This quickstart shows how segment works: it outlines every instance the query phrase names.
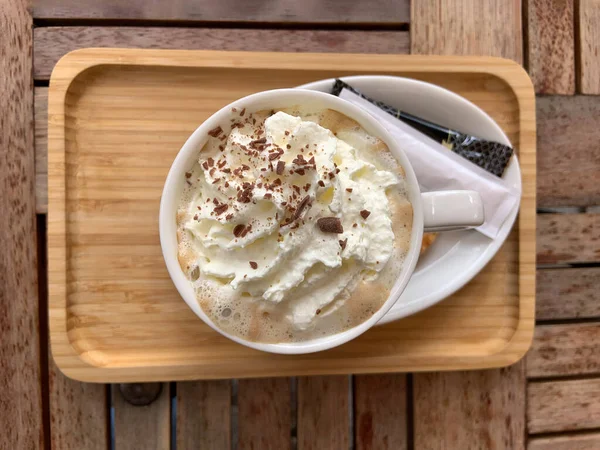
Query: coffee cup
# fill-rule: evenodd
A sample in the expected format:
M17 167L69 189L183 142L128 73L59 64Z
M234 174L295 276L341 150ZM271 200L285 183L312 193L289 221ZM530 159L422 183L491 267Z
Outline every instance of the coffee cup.
M379 321L400 297L414 270L419 256L419 252L424 231L444 231L477 227L484 222L483 204L478 193L473 191L448 191L421 193L418 182L410 163L402 149L401 143L395 141L381 124L373 117L357 106L331 95L320 92L298 89L281 89L258 93L240 99L224 107L209 118L194 131L177 154L166 179L160 204L159 221L160 242L166 266L175 286L183 299L197 316L212 328L226 337L245 346L262 351L284 354L300 354L326 350L343 344L365 332ZM335 334L296 342L256 342L225 331L214 322L200 306L193 286L178 261L177 210L186 181L185 174L197 160L199 152L210 137L210 131L229 121L232 110L243 111L280 110L294 105L307 105L316 110L334 110L355 121L370 135L383 141L403 169L406 187L406 194L412 206L412 223L409 246L401 269L385 302L369 317L357 325Z

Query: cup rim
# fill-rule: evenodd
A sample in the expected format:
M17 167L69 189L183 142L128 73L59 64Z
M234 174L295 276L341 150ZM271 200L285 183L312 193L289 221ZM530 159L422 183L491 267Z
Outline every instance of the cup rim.
M416 266L423 232L423 213L420 192L416 177L408 159L401 147L380 123L367 112L347 101L327 93L303 89L293 88L270 90L248 95L225 106L213 114L196 128L178 152L172 164L165 181L160 202L159 219L159 233L162 252L169 275L181 297L195 314L214 330L233 341L253 349L271 353L284 354L303 354L326 350L339 346L357 337L375 325L396 302L404 290ZM321 109L329 108L337 111L356 121L371 135L380 138L387 146L404 170L408 196L413 209L413 217L410 244L402 270L383 305L370 317L360 324L339 333L306 341L285 343L267 343L250 341L228 333L217 326L201 308L190 282L179 265L176 229L176 212L179 196L183 187L185 173L196 160L199 153L208 138L208 131L218 126L229 122L232 107L240 110L245 108L250 112L268 108L277 109L305 103L318 104Z

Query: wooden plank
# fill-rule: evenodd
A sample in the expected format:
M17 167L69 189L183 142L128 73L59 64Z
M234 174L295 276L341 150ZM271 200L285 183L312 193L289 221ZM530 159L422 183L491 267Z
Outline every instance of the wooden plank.
M0 9L0 96L2 103L0 110L0 309L0 426L3 442L7 442L10 447L32 449L44 448L45 440L42 416L42 401L38 305L36 229L34 179L35 175L33 134L32 47L32 21L29 11L29 2L25 0L2 2Z
M563 381L537 382L529 382L527 390L527 414L528 432L533 433L558 432L573 430L580 430L596 428L600 427L600 378Z
M35 155L35 169L36 173L35 180L36 211L39 215L47 213L47 189L48 185L47 178L48 169L47 164L47 108L48 88L44 87L39 87L34 89L34 121L35 125L34 129Z
M413 0L411 7L411 53L417 54L468 55L479 55L500 56L523 63L523 45L521 0L513 0L506 2L497 2L493 0Z
M537 98L538 134L538 165L539 171L537 187L538 202L541 207L594 205L600 203L600 192L597 187L600 183L600 146L596 145L600 138L600 97L586 96L550 96ZM35 104L36 156L36 205L38 213L44 213L47 209L46 191L47 179L47 114L47 88L36 88ZM51 71L52 65L48 64L47 70Z
M239 50L266 51L358 53L407 54L409 50L409 33L402 31L290 30L286 29L249 29L125 27L39 27L34 29L34 75L35 79L48 79L55 64L63 55L75 49L89 47L124 47L178 49Z
M534 438L529 440L528 445L528 450L596 450L600 448L600 433L593 433L588 434L571 434L542 438Z
M68 378L61 373L51 357L49 363L50 401L50 424L51 448L65 450L104 450L108 447L109 429L107 402L107 389L105 384L82 383Z
M527 49L528 71L534 83L536 93L545 94L575 94L575 54L574 25L574 0L526 0L527 25Z
M112 385L112 399L114 411L114 435L115 448L131 449L132 448L164 450L170 449L170 391L168 383L164 383L159 397L147 406L136 406L127 402L120 391L118 385Z
M388 375L363 375L354 377L354 396L355 422L354 426L356 449L361 450L402 450L407 449L407 425L406 378L405 374L390 374Z
M231 448L231 382L227 380L219 380L215 381L205 381L181 382L177 384L177 416L176 420L177 448L184 449L193 449L191 448L218 450Z
M538 182L537 186L538 206L586 206L600 204L600 145L600 97L578 96L551 96L537 98L538 153Z
M600 0L581 0L579 3L579 44L581 68L580 79L580 88L582 93L587 94L600 94Z
M520 362L507 369L472 372L437 373L415 374L413 380L414 414L414 448L509 448L519 450L524 448L525 374L524 364ZM411 53L428 54L493 55L512 59L519 63L523 62L522 9L520 0L505 2L496 2L492 0L457 0L450 2L442 0L413 0L411 7Z
M350 448L350 429L349 376L320 376L318 377L298 377L298 421L297 426L298 450L343 449Z
M575 263L580 262L586 263L600 261L600 214L539 214L537 218L538 223L537 246L537 264Z
M238 442L237 448L241 450L248 449L283 450L291 448L291 405L290 378L265 378L263 379L240 380L238 387Z
M525 385L525 373L523 360L513 366L499 370L441 373L414 374L414 449L487 449L498 448L515 450L524 449Z
M153 2L150 6L143 0L131 0L126 3L116 0L107 0L100 2L93 0L35 0L33 7L33 16L37 19L119 19L142 20L214 22L311 23L316 24L330 23L361 24L367 23L388 24L406 23L409 19L409 0L379 0L373 4L355 0L326 0L319 2L300 3L294 0L282 0L275 2L265 2L258 0L247 0L243 2L232 0L223 0L216 2L211 0L167 2Z
M547 320L600 317L600 289L600 267L591 268L557 269L537 270L536 319L541 320Z
M527 355L527 377L542 377L593 374L600 373L600 324L595 323L587 324L572 324L537 326L532 347Z

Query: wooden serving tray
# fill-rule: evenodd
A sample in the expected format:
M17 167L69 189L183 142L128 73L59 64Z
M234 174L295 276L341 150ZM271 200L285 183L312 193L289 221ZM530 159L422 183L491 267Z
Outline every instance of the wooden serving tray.
M534 324L535 266L535 117L534 94L530 80L522 68L510 60L478 57L259 53L205 51L86 49L67 54L52 72L49 93L49 313L51 348L57 365L69 377L92 382L120 382L324 374L469 369L506 366L520 359L530 346ZM432 82L454 91L479 105L498 122L518 149L523 179L523 194L518 224L496 257L470 284L444 302L412 317L372 329L359 338L337 349L303 356L272 355L249 349L220 336L196 317L179 296L166 271L159 244L158 211L163 183L176 153L193 130L212 113L233 100L257 91L298 85L323 78L367 73L405 76Z

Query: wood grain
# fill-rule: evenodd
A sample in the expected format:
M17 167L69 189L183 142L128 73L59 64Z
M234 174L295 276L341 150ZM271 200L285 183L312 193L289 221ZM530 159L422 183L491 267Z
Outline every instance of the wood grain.
M527 355L527 377L541 377L594 374L600 373L600 323L583 324L548 325L536 327L533 344Z
M580 79L580 89L583 94L600 94L600 0L581 0L579 3L579 36L580 64L581 68Z
M563 431L591 429L600 427L600 378L563 381L535 382L529 383L527 389L527 421L529 433L561 432Z
M52 69L61 57L73 50L88 47L122 47L180 49L233 50L272 51L299 52L409 54L409 33L402 31L367 31L255 29L186 28L126 27L40 27L34 29L34 43L36 50L34 54L34 79L49 79Z
M32 44L32 20L28 10L30 2L22 0L1 3L0 11L0 117L0 311L0 426L3 441L13 448L44 449L45 441L50 437L44 435L42 420L42 403L38 306L35 199L34 184L35 175L33 133Z
M73 52L56 67L49 92L49 252L50 326L55 356L70 375L85 380L129 382L214 378L279 376L388 372L502 366L518 360L528 348L532 336L535 287L535 132L533 90L524 70L514 63L496 58L469 58L374 55L304 54L96 49ZM160 195L168 168L185 139L214 110L250 92L297 84L342 73L360 73L367 67L376 72L414 76L440 83L476 101L499 121L519 147L524 190L518 226L493 261L460 292L435 307L400 322L377 327L343 347L329 352L286 358L248 350L215 333L199 321L176 292L163 263L156 223Z
M114 19L213 22L310 23L316 24L331 23L362 23L395 24L409 22L409 0L379 0L373 4L368 4L359 0L330 0L302 3L292 0L283 0L275 2L266 2L258 0L247 0L243 2L232 0L222 0L217 2L208 0L192 1L180 1L172 3L154 2L150 5L142 0L131 0L126 3L116 0L107 0L100 2L92 0L35 0L33 7L33 16L37 19Z
M538 224L538 230L537 243L538 247L537 260L539 264L573 263L582 262L586 263L600 261L600 214L541 214L537 216Z
M177 449L191 449L195 448L202 449L219 450L231 448L231 382L227 379L217 381L203 381L181 382L177 384Z
M507 369L473 372L415 374L413 378L414 418L414 448L441 449L445 448L476 449L507 448L519 450L524 448L525 375L523 362L520 362ZM522 9L520 0L503 2L471 0L446 1L442 0L414 0L411 5L411 53L430 54L492 55L512 59L519 63L523 63Z
M542 207L549 206L587 206L600 204L600 145L600 97L586 96L551 96L537 98L538 152L538 205Z
M600 317L600 278L600 266L591 268L559 269L546 269L537 271L536 319L541 320L548 320L582 318L595 318Z
M107 387L103 384L84 383L64 377L50 356L49 361L50 435L52 449L71 450L107 450L109 443L109 414L107 406Z
M539 149L537 162L539 170L537 185L538 202L541 207L570 206L584 206L600 204L600 191L596 188L600 181L600 147L596 144L600 139L600 97L590 96L550 96L537 98L537 109L538 143ZM46 119L47 115L47 88L35 88L36 96L35 108L36 150L36 208L38 213L45 213L47 209L47 123Z
M168 383L164 383L159 397L153 402L146 406L135 406L128 403L123 397L117 385L112 385L112 401L114 409L114 436L115 448L131 449L135 448L153 450L170 450L170 392Z
M291 449L291 403L290 378L264 378L253 380L240 380L238 388L238 441L237 448L241 450L249 449L282 450Z
M527 16L527 60L528 71L534 83L536 93L545 94L575 94L575 75L574 0L525 0Z
M471 55L480 55L499 56L511 59L519 63L523 62L523 48L521 0L512 0L499 3L493 0L414 0L411 5L411 54Z
M566 434L561 436L557 436L541 438L534 438L529 440L528 445L528 450L596 450L600 448L600 433L592 433L588 434Z
M47 162L47 126L48 122L47 111L47 106L48 88L44 87L38 87L34 89L34 125L35 161L35 186L36 208L36 213L41 214L47 213L47 187L48 189L47 176L48 171Z
M388 375L362 375L354 377L354 415L355 449L360 450L407 450L407 433L406 374L390 374Z
M525 418L525 367L522 361L508 368L484 371L414 374L414 449L503 449L520 450L524 448Z
M298 450L345 449L350 448L350 417L348 413L351 409L349 400L350 392L349 376L302 377L298 378L298 401L297 446Z

